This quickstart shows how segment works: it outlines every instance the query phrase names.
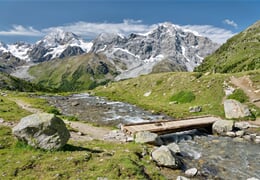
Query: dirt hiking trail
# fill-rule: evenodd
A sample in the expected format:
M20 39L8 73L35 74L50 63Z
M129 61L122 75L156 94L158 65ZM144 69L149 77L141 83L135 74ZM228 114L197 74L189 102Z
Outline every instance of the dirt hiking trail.
M237 78L233 76L230 79L232 84L233 84L244 91L249 98L251 102L255 104L258 107L260 107L260 89L255 89L251 80L250 80L249 76L245 76Z

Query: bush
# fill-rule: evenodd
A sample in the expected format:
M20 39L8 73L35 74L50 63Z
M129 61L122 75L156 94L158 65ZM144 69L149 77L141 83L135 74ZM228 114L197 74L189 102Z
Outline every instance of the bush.
M238 101L242 103L247 102L248 101L248 97L247 96L244 92L244 91L240 89L236 89L233 93L233 94L230 95L226 98L229 99L233 99Z
M47 113L51 113L57 115L61 115L60 111L55 107L52 106L48 108Z
M178 92L179 93L173 95L170 99L170 101L177 101L179 103L188 103L194 100L195 100L195 96L193 92L189 91L182 91Z

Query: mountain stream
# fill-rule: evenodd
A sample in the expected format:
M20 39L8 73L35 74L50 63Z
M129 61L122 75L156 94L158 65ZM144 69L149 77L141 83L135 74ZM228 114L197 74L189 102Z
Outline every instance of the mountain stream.
M186 167L186 169L196 167L199 171L201 175L196 177L199 179L241 179L241 180L253 177L260 179L260 145L244 141L236 141L236 139L228 137L220 137L202 133L196 130L191 130L193 131L184 132L163 136L162 138L165 143L176 142L180 146L182 158ZM133 105L121 102L109 101L104 98L92 96L88 94L76 94L69 96L44 96L50 103L58 108L64 114L70 116L76 116L79 120L84 121L84 120L95 124L115 126L121 123L131 123L156 120L168 119L171 118L163 115L155 115L150 112L141 109Z

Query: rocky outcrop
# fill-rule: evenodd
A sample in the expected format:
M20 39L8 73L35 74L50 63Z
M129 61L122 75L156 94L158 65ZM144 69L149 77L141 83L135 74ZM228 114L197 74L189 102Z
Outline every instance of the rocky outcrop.
M76 46L69 46L60 54L59 58L63 58L77 55L83 54L84 52L80 47Z
M25 61L22 60L14 56L9 52L5 52L1 54L0 55L0 72L10 73L14 71L17 66L21 66L21 65L25 64Z
M212 127L212 130L214 134L222 135L226 135L226 133L231 131L233 130L234 122L231 120L219 120L215 122Z
M152 159L160 166L168 167L171 168L175 169L180 168L181 164L181 162L174 153L169 148L169 147L163 145L156 149L152 152Z
M229 99L224 101L224 109L226 118L230 119L235 118L241 118L251 116L251 114L249 108L245 105L244 105L237 101L235 100Z
M13 133L18 139L19 140L23 141L36 148L39 148L47 150L56 150L61 148L66 144L70 137L70 134L66 127L65 123L59 118L57 117L53 114L44 113L41 113L37 114L33 114L26 117L22 118L18 125L13 128Z

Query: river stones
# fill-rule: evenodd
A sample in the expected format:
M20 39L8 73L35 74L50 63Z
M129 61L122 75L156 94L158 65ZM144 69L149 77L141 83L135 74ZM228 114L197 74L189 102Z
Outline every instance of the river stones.
M149 132L150 131L139 131L141 132L137 132L135 135L135 142L138 143L145 143L157 145L162 145L163 143L159 136L157 134Z
M152 153L152 158L157 164L157 165L171 168L175 169L180 168L181 164L180 160L177 157L168 147L163 145L158 148L155 149Z
M234 127L242 130L247 129L251 126L250 125L248 122L235 122Z
M229 99L224 101L224 109L226 118L230 119L235 118L239 118L251 116L251 114L249 108L245 105L244 105L237 101L232 99Z
M176 143L171 143L167 145L167 146L172 152L176 154L176 153L180 153L181 151L179 147Z
M226 133L232 131L233 129L234 121L230 120L219 120L215 122L212 127L213 134L224 135L226 135Z
M198 172L197 168L189 168L191 169L187 169L185 172L185 175L189 177L194 177Z
M69 139L70 138L70 134L66 127L65 123L59 118L54 115L54 114L43 113L39 113L37 114L33 114L26 117L22 118L18 125L15 126L12 130L14 135L20 140L25 142L31 146L47 150L55 150L59 149L65 145Z

